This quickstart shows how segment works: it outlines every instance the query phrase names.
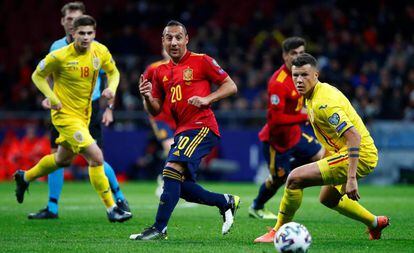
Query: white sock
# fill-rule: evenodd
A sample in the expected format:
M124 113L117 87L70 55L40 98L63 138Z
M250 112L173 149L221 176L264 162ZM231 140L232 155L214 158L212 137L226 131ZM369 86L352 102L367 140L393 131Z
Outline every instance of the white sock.
M372 224L372 227L375 228L378 226L378 218L376 215L375 218Z
M114 205L108 208L107 209L108 214L109 213L113 211L113 210L116 206L115 203Z

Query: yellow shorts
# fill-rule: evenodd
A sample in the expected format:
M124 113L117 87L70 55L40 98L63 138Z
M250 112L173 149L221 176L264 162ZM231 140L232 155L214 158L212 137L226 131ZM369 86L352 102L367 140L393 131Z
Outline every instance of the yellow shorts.
M61 145L66 148L77 154L87 147L96 142L89 132L88 123L76 118L72 118L70 124L55 125L56 130L59 132L59 137L55 140L56 144Z
M341 152L339 153L335 153L332 155L318 161L317 163L322 176L323 180L326 185L341 185L346 183L347 179L349 162L348 159L348 152ZM360 158L357 168L357 178L362 178L368 175L374 170L375 166L371 166L366 162ZM373 163L376 164L376 162Z

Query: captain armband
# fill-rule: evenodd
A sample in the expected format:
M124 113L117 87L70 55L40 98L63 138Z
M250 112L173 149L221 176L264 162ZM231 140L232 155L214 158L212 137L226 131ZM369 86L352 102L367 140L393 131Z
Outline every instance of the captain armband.
M359 158L359 154L357 153L353 153L348 155L350 156L348 157L353 158Z

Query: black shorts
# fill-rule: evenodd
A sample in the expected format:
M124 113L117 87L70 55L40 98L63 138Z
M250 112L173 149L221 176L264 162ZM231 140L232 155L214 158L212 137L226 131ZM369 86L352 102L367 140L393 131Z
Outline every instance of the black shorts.
M89 130L91 135L95 140L98 146L102 149L103 149L102 127L101 122L101 116L99 103L99 99L97 99L92 102L92 112L90 121L89 126ZM50 128L51 134L51 148L56 149L58 145L55 142L58 137L59 137L59 133L56 129L52 123Z

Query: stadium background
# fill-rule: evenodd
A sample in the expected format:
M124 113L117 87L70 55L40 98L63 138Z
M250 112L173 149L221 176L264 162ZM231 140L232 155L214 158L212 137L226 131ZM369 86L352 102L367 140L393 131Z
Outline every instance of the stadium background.
M160 36L165 23L171 19L180 20L187 26L190 38L189 50L212 55L232 77L240 89L238 95L213 105L223 134L221 145L206 165L201 177L205 179L239 181L261 180L266 171L263 165L257 133L265 120L266 98L266 81L282 63L280 43L288 36L296 35L304 37L308 42L307 51L317 56L321 64L321 80L332 83L345 93L368 125L380 151L380 161L376 172L365 180L378 183L414 182L414 80L414 4L407 1L360 1L356 3L347 1L311 1L306 3L299 1L220 1L216 0L176 1L84 1L88 12L98 20L97 40L107 45L113 54L121 73L121 82L118 90L115 115L116 121L111 127L105 129L105 157L113 165L121 179L150 179L155 177L154 168L159 169L162 163L155 144L137 90L138 77L148 64L160 58ZM47 143L48 113L39 108L42 97L30 80L30 76L36 65L46 54L52 42L65 36L60 23L60 7L68 1L2 0L0 6L0 82L0 181L9 179L16 168L26 169L48 151ZM67 177L84 178L85 174L80 160Z

